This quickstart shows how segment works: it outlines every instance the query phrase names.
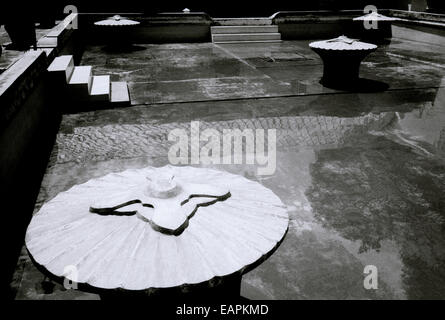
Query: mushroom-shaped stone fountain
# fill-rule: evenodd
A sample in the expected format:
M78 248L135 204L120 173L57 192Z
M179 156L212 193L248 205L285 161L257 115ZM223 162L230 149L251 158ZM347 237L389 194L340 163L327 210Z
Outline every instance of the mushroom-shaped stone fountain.
M320 56L324 64L323 75L321 82L324 86L333 88L346 89L354 88L356 86L359 79L359 71L362 60L369 54L377 49L376 45L359 41L342 35L342 36L332 39L322 41L310 42L309 47Z
M133 31L140 23L139 21L135 21L119 15L115 15L104 20L98 21L94 23L98 29L101 33L101 37L104 37L111 48L125 47L131 45L131 40L133 37Z
M225 278L236 279L236 291L230 294L239 294L239 286L242 274L253 268L264 260L276 249L283 239L288 227L288 216L284 205L274 193L260 184L240 176L205 168L165 166L161 168L132 169L91 180L59 194L41 207L40 211L33 217L26 234L26 246L34 261L58 278L66 278L98 289L118 289L122 292L141 291L144 295L158 293L167 288L193 291L194 286L211 290L223 284ZM68 266L77 270L75 279L64 273Z

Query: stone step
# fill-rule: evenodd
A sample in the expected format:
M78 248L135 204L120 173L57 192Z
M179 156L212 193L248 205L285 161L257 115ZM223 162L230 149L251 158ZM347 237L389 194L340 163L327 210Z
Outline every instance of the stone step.
M90 94L91 101L109 101L110 99L110 76L108 75L99 75L97 76L93 76L92 79Z
M211 29L212 34L236 34L257 33L278 33L278 26L276 25L268 25L266 26L212 26Z
M268 25L272 25L272 19L265 17L251 17L247 18L215 18L213 19L216 25L225 26L239 26L252 25L261 26Z
M213 34L212 37L212 41L216 43L218 43L230 41L258 41L281 40L281 34L279 33L244 33L242 34Z
M126 82L111 82L111 100L110 98L111 103L116 104L120 104L129 105L130 103L129 92L128 87Z
M63 55L55 58L48 68L48 72L49 72L57 77L60 77L61 79L65 79L66 83L68 83L70 79L74 69L74 63L73 56L71 55Z
M89 94L91 90L92 78L92 66L75 66L73 72L69 81L69 85L68 87L74 99L81 100L89 100Z
M92 72L92 67L90 66L75 66L70 79L69 82L70 85L87 85L89 89L91 84Z

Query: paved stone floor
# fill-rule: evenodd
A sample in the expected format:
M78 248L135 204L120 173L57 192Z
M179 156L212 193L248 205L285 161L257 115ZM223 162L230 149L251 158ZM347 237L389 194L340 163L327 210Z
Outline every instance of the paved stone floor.
M192 44L139 45L126 52L111 52L101 47L88 47L81 64L94 65L94 74L112 74L112 80L128 80L133 107L94 111L64 116L42 185L36 209L60 192L94 177L127 169L168 165L167 152L172 143L166 137L175 128L188 129L192 120L200 121L202 129L250 128L277 129L277 168L272 176L258 176L255 165L202 165L239 174L259 182L274 191L287 206L290 217L289 231L282 245L266 262L243 277L242 295L251 299L445 299L445 47L394 39L390 45L381 47L364 61L361 71L364 85L361 92L342 92L324 88L318 83L322 70L321 61L308 48L308 41L287 41L277 44L214 45L210 43ZM16 299L99 299L95 294L65 289L42 275L32 264L24 247L12 285L17 291ZM363 285L365 265L375 265L378 269L378 290L365 290Z

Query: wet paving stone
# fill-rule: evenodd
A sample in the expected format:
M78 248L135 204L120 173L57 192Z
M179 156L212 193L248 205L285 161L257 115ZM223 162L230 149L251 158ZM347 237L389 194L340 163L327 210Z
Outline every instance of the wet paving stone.
M362 77L389 84L385 91L365 92L346 92L323 88L318 82L322 71L321 61L307 48L307 41L288 41L267 45L230 45L196 44L143 45L128 54L107 53L100 47L89 47L81 63L94 65L95 72L112 74L115 80L129 81L133 107L64 115L35 208L73 186L108 173L149 166L168 165L168 133L177 128L189 131L191 121L200 121L201 129L275 129L277 134L276 171L270 176L257 175L257 165L237 164L197 164L238 174L261 183L278 195L286 206L290 217L289 231L281 246L267 261L243 277L242 295L251 299L410 299L445 298L445 81L445 57L433 47L394 38L389 46L380 48L362 64ZM17 299L98 299L93 293L68 290L44 277L34 266L24 249L18 264L13 284ZM368 290L363 287L364 269L368 264L378 267L378 290Z

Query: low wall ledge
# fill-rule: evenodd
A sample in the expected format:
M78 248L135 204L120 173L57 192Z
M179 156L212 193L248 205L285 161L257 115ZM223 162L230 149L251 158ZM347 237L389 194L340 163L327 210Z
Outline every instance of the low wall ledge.
M46 51L38 49L37 51L31 50L25 53L23 57L13 64L13 65L0 75L0 128L4 128L14 115L17 110L26 99L39 80L39 79L46 71L47 66Z

